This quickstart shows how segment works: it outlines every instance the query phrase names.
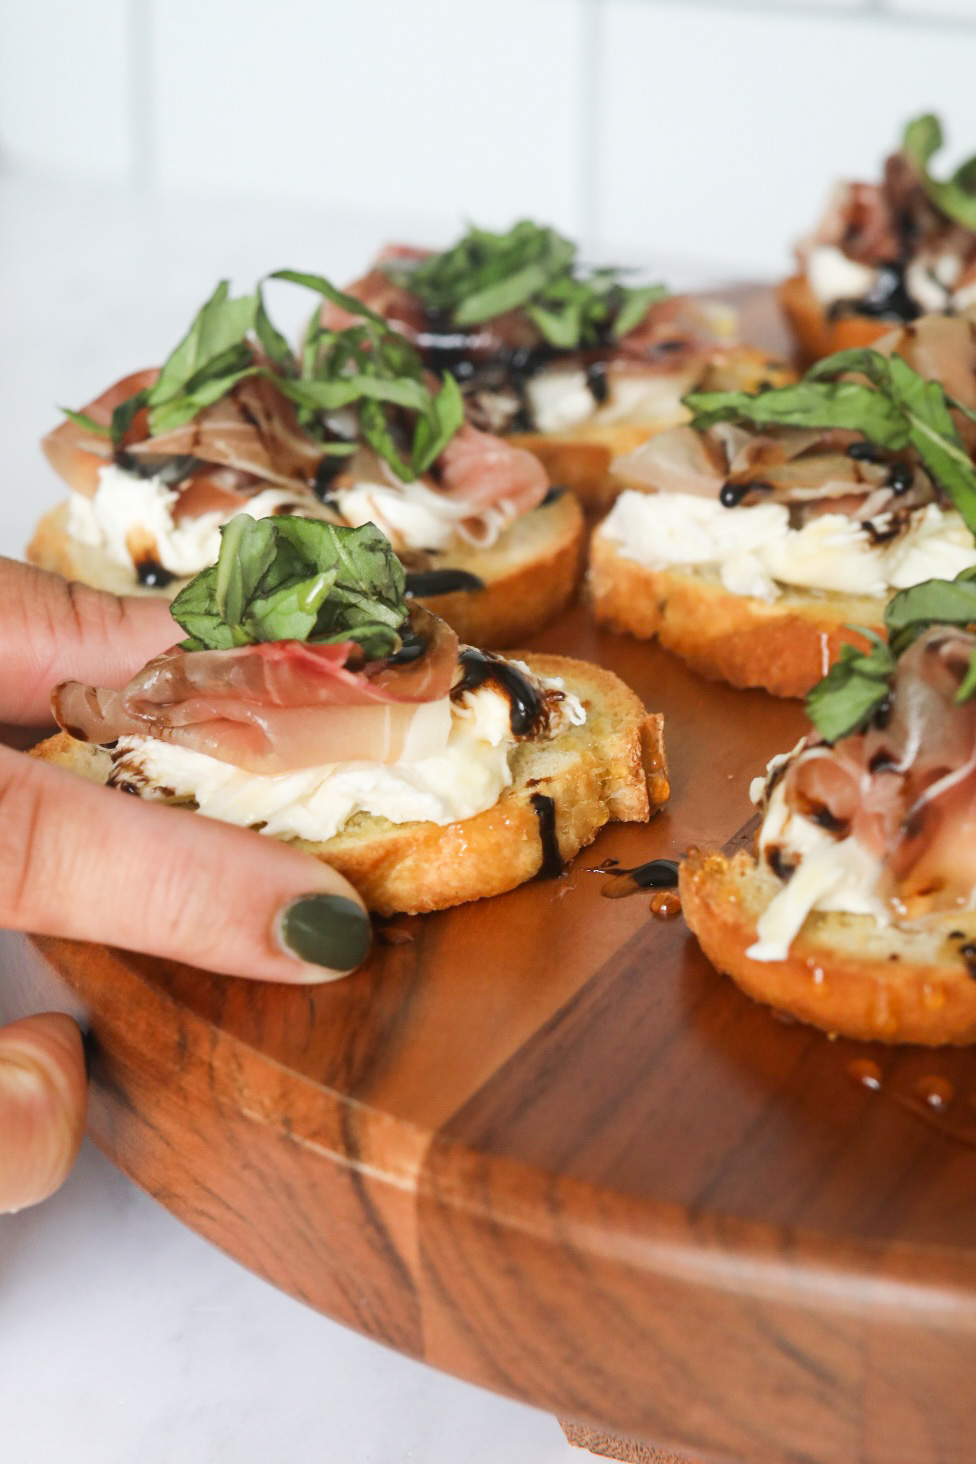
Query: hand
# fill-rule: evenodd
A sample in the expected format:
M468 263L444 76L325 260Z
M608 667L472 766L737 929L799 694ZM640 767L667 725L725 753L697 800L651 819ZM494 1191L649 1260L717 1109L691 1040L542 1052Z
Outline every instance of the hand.
M0 927L106 943L233 975L289 983L317 983L351 971L368 953L369 919L357 891L334 870L295 848L236 827L118 794L58 768L0 746ZM69 678L102 685L122 685L150 658L172 644L178 634L162 600L118 599L6 560L0 560L0 722L36 726L48 720L52 685ZM0 1030L0 1211L44 1197L68 1170L80 1137L84 1085L79 1038L67 1018L48 1016Z

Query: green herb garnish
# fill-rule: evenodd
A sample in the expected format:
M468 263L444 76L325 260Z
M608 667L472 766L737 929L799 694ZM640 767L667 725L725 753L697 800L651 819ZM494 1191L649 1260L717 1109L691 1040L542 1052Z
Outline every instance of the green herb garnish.
M338 527L321 521L283 515L257 520L240 513L222 528L218 562L191 580L172 601L172 615L189 637L182 645L185 650L222 650L262 642L292 639L320 644L351 640L358 643L366 660L384 657L400 649L400 630L407 618L404 572L388 541L372 523L359 528Z
M933 625L950 625L971 629L976 627L976 569L967 569L951 581L933 579L899 592L888 603L884 615L887 643L871 631L853 627L871 642L867 651L845 645L840 659L810 692L805 703L809 717L823 737L831 743L865 728L889 695L897 661L912 642ZM976 648L967 673L956 693L955 701L962 704L976 694Z
M932 114L926 114L909 122L903 134L902 150L916 170L923 188L930 202L945 216L972 231L976 231L976 157L972 157L962 163L946 181L934 179L928 168L930 160L943 144L943 132L938 118Z
M576 245L553 229L523 219L502 235L473 227L450 249L421 261L391 261L382 266L390 278L418 296L429 311L444 312L457 327L476 326L511 310L523 309L550 345L567 350L618 340L640 325L651 305L668 294L662 285L631 287L622 284L621 271L609 268L586 271L578 263Z
M307 287L360 319L361 323L339 331L325 328L314 318L306 334L298 376L278 380L279 389L298 406L300 423L315 435L322 435L325 414L348 408L355 409L360 437L378 453L402 481L411 482L426 472L464 422L462 395L453 377L446 376L437 390L432 389L420 355L408 340L393 331L385 320L356 299L340 291L323 277L284 269L271 276Z
M895 452L913 448L933 480L944 490L972 532L976 533L976 469L950 413L953 408L970 415L938 382L926 380L898 355L887 357L872 348L841 351L816 363L799 384L752 393L738 392L691 393L683 399L693 415L692 427L702 431L721 421L734 421L762 427L838 428L859 431L870 443ZM840 380L853 372L867 381Z

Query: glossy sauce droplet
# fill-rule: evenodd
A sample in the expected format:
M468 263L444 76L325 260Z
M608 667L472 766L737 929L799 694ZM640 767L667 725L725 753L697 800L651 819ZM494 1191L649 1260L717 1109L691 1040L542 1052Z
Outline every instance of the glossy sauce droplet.
M664 920L670 920L681 913L681 898L676 890L661 890L654 894L650 901L650 910L655 917Z
M882 1071L878 1064L868 1059L857 1059L848 1064L847 1071L851 1079L858 1084L874 1092L880 1091L882 1087Z
M937 1110L943 1110L951 1103L955 1095L955 1090L953 1085L948 1079L935 1075L920 1078L914 1087L915 1096L931 1108Z

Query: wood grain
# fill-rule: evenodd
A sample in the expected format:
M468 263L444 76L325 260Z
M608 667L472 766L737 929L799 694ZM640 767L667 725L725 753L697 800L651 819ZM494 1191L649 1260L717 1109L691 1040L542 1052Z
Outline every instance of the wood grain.
M118 1165L183 1220L272 1282L362 1332L451 1372L550 1409L576 1425L722 1464L970 1464L976 1423L976 1063L971 1052L879 1051L776 1020L708 966L680 922L653 919L646 894L605 900L607 857L628 865L727 839L748 819L747 781L800 733L800 706L702 681L654 646L597 632L579 607L535 643L610 665L666 718L674 803L648 827L611 827L560 879L435 916L392 922L363 971L315 990L259 986L79 943L4 936L1 954L9 1014L54 1007L73 1011L92 1028L92 1136ZM918 1081L936 1075L951 1083L954 1096L938 1111L917 1098ZM851 1081L855 1057L880 1064L880 1091Z

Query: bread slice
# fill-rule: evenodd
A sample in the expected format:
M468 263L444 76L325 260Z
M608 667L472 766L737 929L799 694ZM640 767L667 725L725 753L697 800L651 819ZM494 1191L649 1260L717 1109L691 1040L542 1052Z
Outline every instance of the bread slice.
M976 940L976 912L955 912L914 927L880 927L871 916L817 912L809 915L785 960L758 962L745 953L756 938L758 918L782 886L769 869L744 850L730 859L721 853L694 854L681 863L679 885L684 915L708 959L752 997L829 1032L858 1040L934 1045L976 1042L976 982L962 949Z
M615 546L597 533L591 543L589 586L595 618L602 626L644 638L657 638L663 646L684 658L697 673L741 687L762 687L776 696L803 697L838 657L843 644L863 645L865 639L849 628L852 624L883 633L884 599L877 597L849 597L831 593L788 589L773 603L727 591L718 580L687 570L647 568L621 554Z
M896 320L852 314L831 318L814 293L805 275L801 273L790 277L779 286L777 293L780 306L796 339L802 363L808 364L841 350L872 346L900 323Z
M574 594L582 571L584 520L576 499L567 491L516 521L490 549L476 549L462 544L436 559L436 567L466 570L482 579L485 588L422 598L420 602L449 623L463 641L486 648L505 647L530 636L567 606ZM164 594L171 599L187 581L175 578L165 589L141 587L132 571L111 559L104 550L79 543L68 535L68 504L64 501L41 518L25 555L33 565L115 594Z
M647 714L637 696L612 673L594 665L554 655L527 653L521 656L539 676L558 677L582 700L588 716L584 726L569 728L553 741L520 743L512 754L513 783L493 807L471 818L442 827L428 822L399 824L358 813L337 836L320 844L295 839L296 845L335 867L357 887L370 909L382 914L427 912L507 891L539 874L549 851L545 823L549 799L560 860L568 861L610 821L643 822L669 798L661 715ZM40 744L31 754L98 782L106 782L112 766L109 752L61 733Z
M634 450L656 433L687 422L689 414L683 408L672 417L642 422L584 423L560 433L519 433L506 438L512 445L532 451L544 465L551 482L571 489L591 517L601 515L611 506L622 486L611 474L612 461ZM763 383L779 387L797 379L792 366L760 349L748 346L726 347L721 360L708 369L699 390L755 390Z

